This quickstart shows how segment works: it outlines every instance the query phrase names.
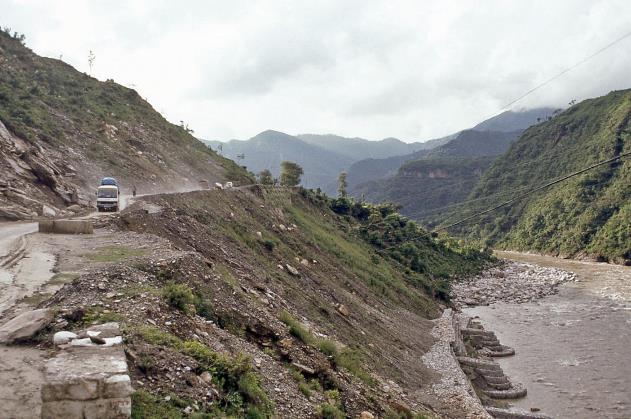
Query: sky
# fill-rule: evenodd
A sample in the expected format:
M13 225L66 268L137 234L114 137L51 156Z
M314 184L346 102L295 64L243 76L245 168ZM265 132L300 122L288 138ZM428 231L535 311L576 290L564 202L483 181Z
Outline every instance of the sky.
M26 45L40 55L62 59L82 72L91 73L87 57L92 50L95 56L91 74L101 80L111 79L135 89L171 122L185 121L198 137L211 140L247 139L268 128L289 133L327 133L372 139L396 137L406 141L426 141L467 128L501 111L507 103L631 31L631 3L627 0L464 0L460 1L438 0L267 0L179 0L85 0L0 0L0 25L26 35ZM514 110L543 106L564 107L570 101L603 95L612 90L631 88L631 36L512 106Z

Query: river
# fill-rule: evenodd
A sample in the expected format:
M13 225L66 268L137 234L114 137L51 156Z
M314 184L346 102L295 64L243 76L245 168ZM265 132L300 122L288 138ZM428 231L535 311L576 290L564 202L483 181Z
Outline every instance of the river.
M540 408L542 412L558 418L586 419L599 418L631 418L631 267L569 260L550 257L508 252L501 252L499 256L509 259L568 270L577 274L581 281L565 283L559 289L559 293L531 303L517 304L500 303L465 309L465 313L480 317L485 329L495 331L501 343L516 348L516 356L499 359L500 364L512 381L524 383L528 390L528 397L511 403L518 409L528 410L532 407Z

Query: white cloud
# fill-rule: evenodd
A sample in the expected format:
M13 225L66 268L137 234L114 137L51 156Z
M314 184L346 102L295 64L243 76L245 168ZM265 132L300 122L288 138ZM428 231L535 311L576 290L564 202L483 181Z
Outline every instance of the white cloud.
M526 91L602 47L631 29L631 4L624 0L502 1L323 0L319 1L199 1L136 0L132 1L0 0L1 23L27 35L27 44L39 54L62 58L82 71L88 71L87 52L92 49L96 55L94 74L101 79L111 78L136 89L172 121L185 120L202 137L212 139L247 138L269 127L290 133L317 132L374 138L394 136L407 140L423 140L448 134L475 124ZM631 37L514 106L565 105L568 101L604 94L611 90L630 87L627 75L631 73Z

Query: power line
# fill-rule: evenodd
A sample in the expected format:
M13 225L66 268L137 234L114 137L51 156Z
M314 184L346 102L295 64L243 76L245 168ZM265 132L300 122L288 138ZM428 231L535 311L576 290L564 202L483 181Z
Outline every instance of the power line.
M483 119L484 121L499 115L503 111L541 88L583 64L625 39L631 36L631 31L622 36L579 61L532 88L520 96L514 99L502 107L501 107L499 111Z
M437 228L434 232L442 231L463 223L478 216L488 213L512 203L535 192L549 187L564 181L570 178L588 171L594 168L623 158L624 157L631 155L631 151L612 158L594 164L586 168L570 174L536 188L509 200L483 211L464 218L456 222L443 227Z

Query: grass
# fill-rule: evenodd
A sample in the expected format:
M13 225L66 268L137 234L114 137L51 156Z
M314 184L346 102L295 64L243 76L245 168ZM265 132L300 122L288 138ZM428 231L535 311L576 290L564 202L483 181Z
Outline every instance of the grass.
M287 312L283 311L280 315L280 320L288 326L290 334L294 336L306 344L319 350L326 355L331 358L334 365L345 369L365 383L370 385L374 384L374 380L362 367L362 353L356 349L345 348L341 350L335 342L329 339L319 338L312 334L306 327Z
M82 320L81 320L83 324L87 325L104 323L113 322L121 322L124 318L118 313L114 312L97 307L93 307L88 309L84 316Z
M214 385L223 391L223 404L224 408L222 412L231 415L256 417L265 418L272 416L274 408L273 404L261 386L258 375L252 369L252 362L248 356L241 354L231 357L214 351L201 342L192 340L183 340L172 334L161 330L154 326L144 326L137 329L137 334L148 343L155 345L168 347L193 358L200 363L200 368L211 373Z
M142 249L135 249L125 246L117 246L113 245L111 246L106 246L99 248L96 252L85 255L86 258L94 262L100 262L104 263L111 262L116 262L130 258L142 256L147 252Z
M288 326L290 334L294 336L306 344L312 346L316 343L316 338L306 327L287 312L283 311L280 316L280 320Z
M62 285L73 282L73 281L81 276L77 273L69 272L65 272L61 273L57 273L48 281L47 285Z

